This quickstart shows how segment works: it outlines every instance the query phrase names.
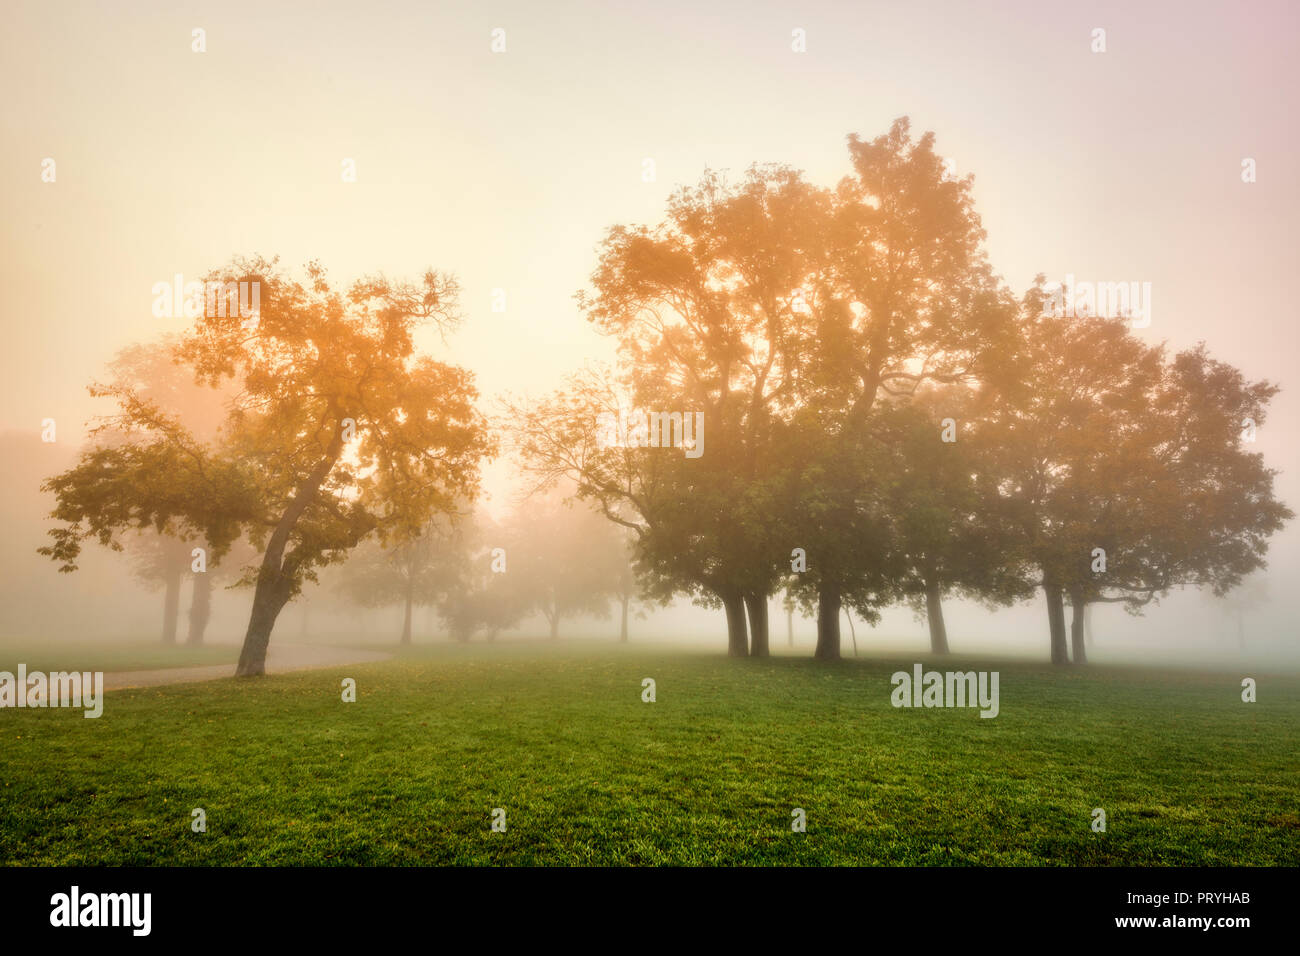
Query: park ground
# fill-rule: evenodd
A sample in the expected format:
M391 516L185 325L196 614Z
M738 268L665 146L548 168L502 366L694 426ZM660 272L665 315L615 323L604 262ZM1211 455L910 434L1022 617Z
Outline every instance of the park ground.
M680 647L524 642L391 648L392 659L242 680L232 678L109 692L101 719L84 719L80 710L0 710L0 863L28 865L366 865L370 864L675 865L1295 865L1300 859L1300 676L1258 674L1258 702L1242 703L1241 674L1103 667L1064 671L1025 662L917 657L849 660L831 666L796 657L736 661ZM890 675L919 661L937 669L1000 671L1000 716L982 720L977 709L903 709L890 706ZM806 811L807 832L791 832L793 809ZM356 680L356 703L341 700L344 678ZM642 702L643 678L655 679L656 702ZM1106 832L1092 830L1094 807L1106 811ZM492 832L493 808L505 810L505 832ZM206 833L190 827L196 807L206 812Z
M17 662L22 661L29 670L46 672L65 670L120 672L156 669L169 669L229 664L233 667L238 658L239 646L234 644L210 644L193 646L182 643L167 646L159 641L139 641L110 644L105 642L41 641L6 642L0 650L0 669L16 670Z

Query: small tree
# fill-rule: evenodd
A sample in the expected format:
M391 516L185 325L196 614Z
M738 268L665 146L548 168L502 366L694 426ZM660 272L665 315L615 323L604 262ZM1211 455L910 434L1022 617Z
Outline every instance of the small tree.
M620 580L627 562L623 535L600 515L583 504L566 504L557 494L523 501L505 528L509 569L502 579L514 606L541 613L548 622L550 639L558 638L561 620L582 614L607 619L612 599L620 591Z
M1269 600L1269 590L1267 580L1258 574L1252 574L1242 580L1239 585L1218 596L1210 592L1210 597L1219 612L1230 618L1234 625L1236 643L1239 649L1244 649L1246 645L1245 619L1247 614L1256 611Z
M151 590L162 588L164 595L162 644L176 645L182 584L191 567L191 543L171 535L149 531L141 531L129 544L132 569L135 576L143 585Z
M447 626L451 639L467 643L480 630L491 642L500 631L515 626L528 610L509 582L510 560L505 532L486 512L480 511L471 517L454 523L445 553L446 581L437 605L439 614Z
M416 606L435 606L458 579L456 562L461 556L452 545L456 538L460 516L450 515L432 520L417 537L395 542L386 549L378 539L361 544L341 569L341 577L345 591L353 601L367 607L385 607L401 604L404 612L400 644L411 644L413 611Z

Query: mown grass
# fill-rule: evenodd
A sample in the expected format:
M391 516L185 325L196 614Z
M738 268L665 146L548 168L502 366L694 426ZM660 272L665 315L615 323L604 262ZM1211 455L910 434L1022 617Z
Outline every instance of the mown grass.
M539 646L418 646L394 661L240 681L235 679L111 693L99 721L70 710L0 710L0 861L13 864L851 864L1295 865L1300 853L1300 678L1259 675L1259 702L1241 702L1240 675L1124 670L1055 671L1045 666L955 660L939 667L1001 670L1001 716L982 720L975 709L894 709L888 676L914 659L826 664L794 658L740 661L667 649ZM339 684L344 676L357 680L358 702L342 703ZM208 832L191 832L191 809L206 810ZM641 702L643 677L657 680L657 702ZM807 812L807 833L790 832L794 807ZM494 807L506 809L506 833L489 829ZM1090 829L1095 806L1108 814L1105 834Z
M119 644L80 642L32 642L0 645L0 670L16 673L19 662L26 665L28 671L125 671L203 666L229 663L233 665L238 660L239 646L229 644L191 646L186 644L166 645L156 641Z

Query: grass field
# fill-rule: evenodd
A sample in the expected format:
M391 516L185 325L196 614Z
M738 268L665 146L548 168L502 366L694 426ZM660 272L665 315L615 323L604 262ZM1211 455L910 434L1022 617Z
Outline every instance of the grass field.
M29 671L39 670L44 672L62 670L95 671L123 671L161 669L234 663L238 660L239 646L230 644L193 646L179 644L170 646L154 641L110 645L104 643L54 642L4 645L0 668L14 672L19 662L26 664Z
M536 644L417 647L392 661L287 675L114 692L97 721L74 710L0 710L0 861L11 864L1208 864L1300 864L1300 677L1260 676L1258 704L1240 701L1240 676L1144 670L1054 671L1047 666L953 660L938 667L1001 670L1001 714L984 720L976 710L891 708L889 676L918 658L822 665L796 657L743 661L661 648ZM358 702L341 702L340 680L357 680ZM206 810L208 832L191 832L191 809ZM643 677L657 680L657 702L641 702ZM794 807L807 813L807 833L790 832ZM491 812L506 809L506 833L490 832ZM1095 806L1108 814L1105 834L1090 829Z

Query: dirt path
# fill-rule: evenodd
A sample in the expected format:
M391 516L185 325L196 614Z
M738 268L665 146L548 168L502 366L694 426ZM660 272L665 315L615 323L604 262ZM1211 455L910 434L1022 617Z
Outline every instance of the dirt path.
M324 668L356 663L366 663L387 660L392 654L345 648L273 643L268 649L266 668L267 674ZM148 687L211 680L234 676L235 664L214 665L146 670L109 672L104 673L104 684L107 691L138 687Z

